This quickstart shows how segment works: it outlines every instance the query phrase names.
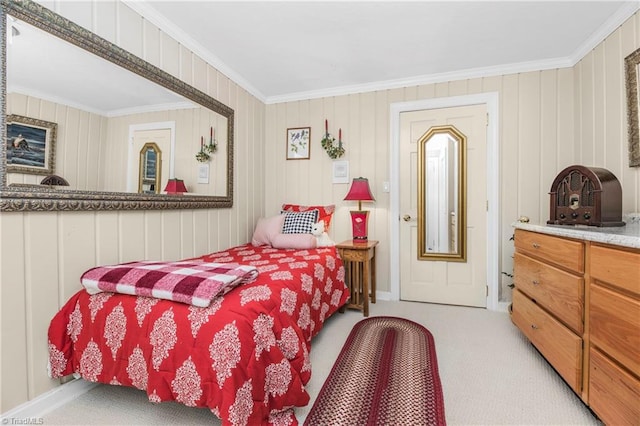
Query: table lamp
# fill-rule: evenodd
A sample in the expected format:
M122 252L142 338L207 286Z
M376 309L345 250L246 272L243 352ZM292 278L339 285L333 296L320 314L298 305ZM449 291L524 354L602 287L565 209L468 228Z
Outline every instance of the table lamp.
M164 190L167 194L174 195L180 195L184 193L188 192L184 183L183 180L174 178L168 180L167 184Z
M350 190L343 200L358 201L358 211L351 211L353 239L354 242L366 242L368 238L367 227L368 215L369 211L363 211L361 206L362 201L376 201L370 190L368 179L361 177L355 178L354 177Z

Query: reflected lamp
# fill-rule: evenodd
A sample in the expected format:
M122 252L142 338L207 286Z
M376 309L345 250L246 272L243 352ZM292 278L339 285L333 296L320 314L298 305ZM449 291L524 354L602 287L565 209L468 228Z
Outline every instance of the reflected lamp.
M358 201L358 210L356 211L352 210L351 212L353 239L354 242L366 242L368 238L367 226L368 222L368 215L369 211L362 211L362 201L371 202L376 201L371 192L367 178L359 177L354 179L348 193L343 200L354 201Z
M180 195L184 193L188 192L184 183L183 180L174 178L168 180L167 184L164 190L167 194L174 195Z

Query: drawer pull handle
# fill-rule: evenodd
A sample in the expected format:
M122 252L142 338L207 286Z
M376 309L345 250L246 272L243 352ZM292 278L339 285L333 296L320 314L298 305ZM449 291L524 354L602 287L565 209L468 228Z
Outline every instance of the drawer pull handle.
M533 325L532 323L531 328L535 330L539 328L534 324Z
M540 283L539 281L535 280L532 281L533 285L539 285Z
M538 243L532 243L533 248L538 249L540 246Z

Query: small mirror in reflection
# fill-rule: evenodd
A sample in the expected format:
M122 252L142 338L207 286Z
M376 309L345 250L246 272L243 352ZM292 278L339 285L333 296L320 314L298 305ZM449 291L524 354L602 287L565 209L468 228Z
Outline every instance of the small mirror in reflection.
M139 187L138 192L148 194L159 193L160 191L162 153L156 143L151 142L145 144L140 152L140 168Z

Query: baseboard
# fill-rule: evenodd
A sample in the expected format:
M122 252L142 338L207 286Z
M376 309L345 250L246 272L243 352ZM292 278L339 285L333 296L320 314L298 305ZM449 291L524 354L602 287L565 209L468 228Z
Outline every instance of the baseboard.
M376 300L392 301L391 295L391 293L386 291L376 291Z
M500 312L506 312L510 311L508 309L511 302L502 302L502 301L498 303L498 307L497 311Z
M19 420L37 418L41 418L47 413L71 401L95 387L97 383L88 382L82 379L74 379L16 407L1 415L1 420L2 424L18 424L10 419Z
M394 301L391 296L391 292L385 291L376 291L376 299L379 300L390 301ZM508 308L511 303L512 302L498 302L497 312L508 312Z

